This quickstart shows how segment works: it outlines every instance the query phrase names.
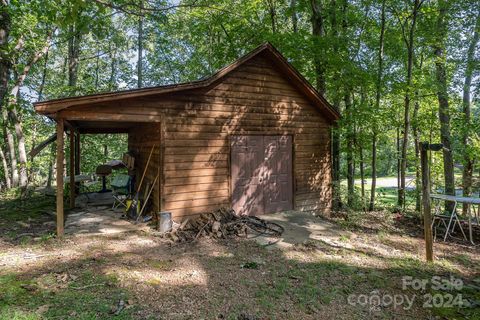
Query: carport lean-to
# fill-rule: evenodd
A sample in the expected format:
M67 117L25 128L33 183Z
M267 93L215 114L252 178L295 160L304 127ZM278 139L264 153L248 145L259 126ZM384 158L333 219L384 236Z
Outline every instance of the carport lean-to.
M86 113L79 115L63 112L50 116L56 120L57 159L57 163L63 163L65 154L64 151L65 144L64 137L64 132L68 132L69 148L74 151L69 153L70 156L68 170L69 182L69 192L70 208L75 207L75 197L78 190L75 184L75 176L80 174L81 149L80 138L81 134L116 133L128 133L134 131L135 126L140 127L144 126L151 127L160 120L153 117L135 117L136 122L128 121L128 117L121 116L113 117L108 121L98 121L90 120L93 116ZM64 193L63 188L57 188L56 202L57 222L57 235L63 235L64 231ZM56 183L58 187L64 185L64 167L61 165L56 165Z

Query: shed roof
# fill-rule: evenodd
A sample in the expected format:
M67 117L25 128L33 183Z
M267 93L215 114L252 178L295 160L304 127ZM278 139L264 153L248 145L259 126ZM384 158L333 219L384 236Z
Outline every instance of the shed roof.
M176 84L135 89L64 98L38 102L34 103L34 107L36 112L43 115L51 116L60 111L73 106L86 105L95 103L115 101L132 98L180 92L208 87L217 82L246 62L261 54L266 56L276 67L284 73L294 86L298 88L331 122L338 120L340 116L337 110L297 71L275 47L269 43L265 43L237 60L231 64L221 69L210 77L195 81Z

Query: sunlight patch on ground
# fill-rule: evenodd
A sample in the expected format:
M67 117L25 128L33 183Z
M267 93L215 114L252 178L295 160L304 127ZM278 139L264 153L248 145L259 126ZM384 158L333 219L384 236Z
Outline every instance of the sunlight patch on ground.
M148 266L136 268L132 266L124 267L112 267L106 268L105 273L114 275L119 279L121 283L132 285L144 284L154 286L159 285L172 287L193 285L198 286L207 286L208 277L201 264L196 263L190 259L180 259L180 261L176 261L173 268L167 268L159 261L158 265L152 264Z

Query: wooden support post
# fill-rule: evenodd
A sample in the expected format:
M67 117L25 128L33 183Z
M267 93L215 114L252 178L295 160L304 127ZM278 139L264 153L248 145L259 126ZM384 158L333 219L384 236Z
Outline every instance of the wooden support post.
M76 132L75 137L75 162L74 160L75 168L75 175L80 175L80 133L78 132ZM75 184L75 193L78 195L80 192L80 184L79 182Z
M59 118L61 119L57 119L57 125L56 129L57 135L57 143L56 166L56 205L57 227L57 237L63 237L64 233L64 198L63 200L64 192L64 180L63 176L64 172L64 126L63 119Z
M161 115L160 134L160 145L159 149L160 157L160 205L159 212L165 210L165 154L165 140L166 126L165 115L163 114Z
M428 142L424 142L420 144L421 167L422 179L422 197L424 220L424 231L426 251L426 260L432 263L433 259L433 245L432 226L431 227L432 220L431 213L430 190L430 181L428 161L428 154L429 146Z
M160 214L165 208L165 141L166 125L165 116L162 112L161 116L160 127L160 142L159 153L160 159L159 163L160 176L159 205L159 209L157 212L157 230L160 230Z
M69 175L70 179L69 183L70 201L70 209L73 209L75 206L75 174L74 170L75 154L75 137L74 132L71 128L70 130L70 134L69 139L70 137L69 143L70 141L69 150Z

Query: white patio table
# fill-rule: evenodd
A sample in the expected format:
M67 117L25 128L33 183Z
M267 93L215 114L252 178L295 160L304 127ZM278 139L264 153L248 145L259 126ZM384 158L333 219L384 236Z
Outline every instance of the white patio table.
M467 238L461 226L461 222L456 212L457 207L458 203L466 204L470 204L470 208L468 212L469 240L474 246L472 224L479 224L479 210L475 210L475 205L480 205L480 198L474 197L466 197L456 196L441 194L431 194L430 196L432 200L436 202L435 209L434 218L432 222L432 228L436 219L446 218L447 215L441 214L442 210L440 201L455 203L452 211L448 217L449 221L445 233L444 240L445 242L447 237L453 230L457 222L464 237L466 241ZM473 210L473 218L472 215L472 208Z

